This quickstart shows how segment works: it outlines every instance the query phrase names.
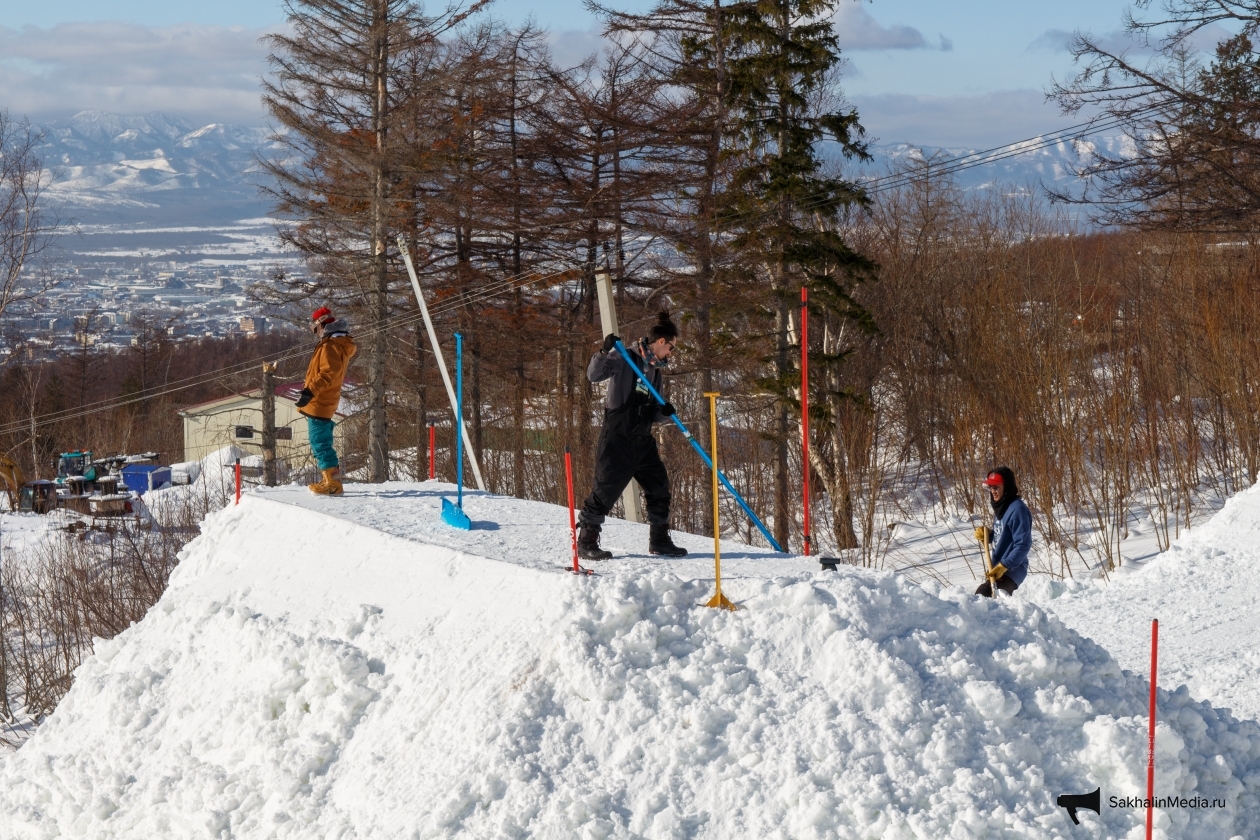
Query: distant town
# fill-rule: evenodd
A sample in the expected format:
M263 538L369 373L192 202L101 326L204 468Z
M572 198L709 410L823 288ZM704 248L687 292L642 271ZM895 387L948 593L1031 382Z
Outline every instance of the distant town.
M3 354L17 353L32 360L90 347L97 351L119 350L162 337L177 341L213 337L252 336L288 326L262 315L258 304L250 299L244 290L269 281L269 272L261 266L218 266L175 261L143 261L120 259L97 259L60 267L56 286L38 298L13 305L6 318Z

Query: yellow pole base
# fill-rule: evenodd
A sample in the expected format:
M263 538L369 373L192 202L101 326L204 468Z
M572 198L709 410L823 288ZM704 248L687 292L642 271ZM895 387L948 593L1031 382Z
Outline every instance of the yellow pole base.
M705 604L706 607L726 609L730 611L735 611L739 609L738 606L729 600L719 591Z

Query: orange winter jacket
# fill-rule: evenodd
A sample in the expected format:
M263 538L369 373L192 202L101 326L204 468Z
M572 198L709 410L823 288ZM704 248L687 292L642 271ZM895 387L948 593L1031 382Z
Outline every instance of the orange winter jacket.
M305 376L304 387L310 389L314 395L311 401L298 411L304 415L331 420L339 407L342 386L347 367L358 349L349 334L339 333L322 339L314 351Z

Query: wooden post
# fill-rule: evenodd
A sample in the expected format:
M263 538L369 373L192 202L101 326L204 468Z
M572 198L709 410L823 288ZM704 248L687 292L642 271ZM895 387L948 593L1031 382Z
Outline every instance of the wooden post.
M609 272L600 270L595 275L603 335L619 334L615 306ZM623 493L622 498L626 520L631 522L642 523L646 522L641 503L640 488L637 482L632 479Z
M277 443L276 428L275 377L276 363L264 363L262 367L263 374L262 397L263 426L262 431L262 451L264 466L264 484L269 487L274 487L277 483L276 454Z

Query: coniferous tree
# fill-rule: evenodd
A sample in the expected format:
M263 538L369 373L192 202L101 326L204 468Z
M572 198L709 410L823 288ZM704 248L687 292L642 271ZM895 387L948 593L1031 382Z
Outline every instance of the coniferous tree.
M733 133L731 154L739 164L722 199L721 227L731 234L731 245L739 254L743 273L752 283L765 282L771 292L764 322L769 322L768 371L761 384L778 398L773 429L776 539L787 544L792 506L789 479L789 410L800 378L792 355L793 310L803 284L816 291L816 305L867 329L874 329L868 313L851 297L852 284L874 276L874 263L851 249L836 226L845 212L866 202L863 190L855 183L827 173L819 146L829 139L844 158L867 158L863 129L854 110L835 110L835 80L842 60L831 18L836 4L830 0L765 0L737 4L728 10L725 28L730 56L726 64Z
M653 253L647 267L656 288L667 289L686 331L680 362L697 376L698 393L714 390L716 369L730 367L731 358L719 359L715 348L727 342L740 321L739 306L722 306L718 301L730 302L729 250L716 222L717 200L728 181L734 158L724 155L730 131L727 76L726 7L722 1L665 0L644 14L631 14L590 4L606 21L606 34L615 39L634 39L653 82L646 90L648 106L640 116L639 131L652 136L640 154L643 168L652 174L649 190L636 201L630 219L637 234L666 243L670 247ZM692 419L700 439L709 439L707 411ZM702 506L707 529L712 527L710 508Z

